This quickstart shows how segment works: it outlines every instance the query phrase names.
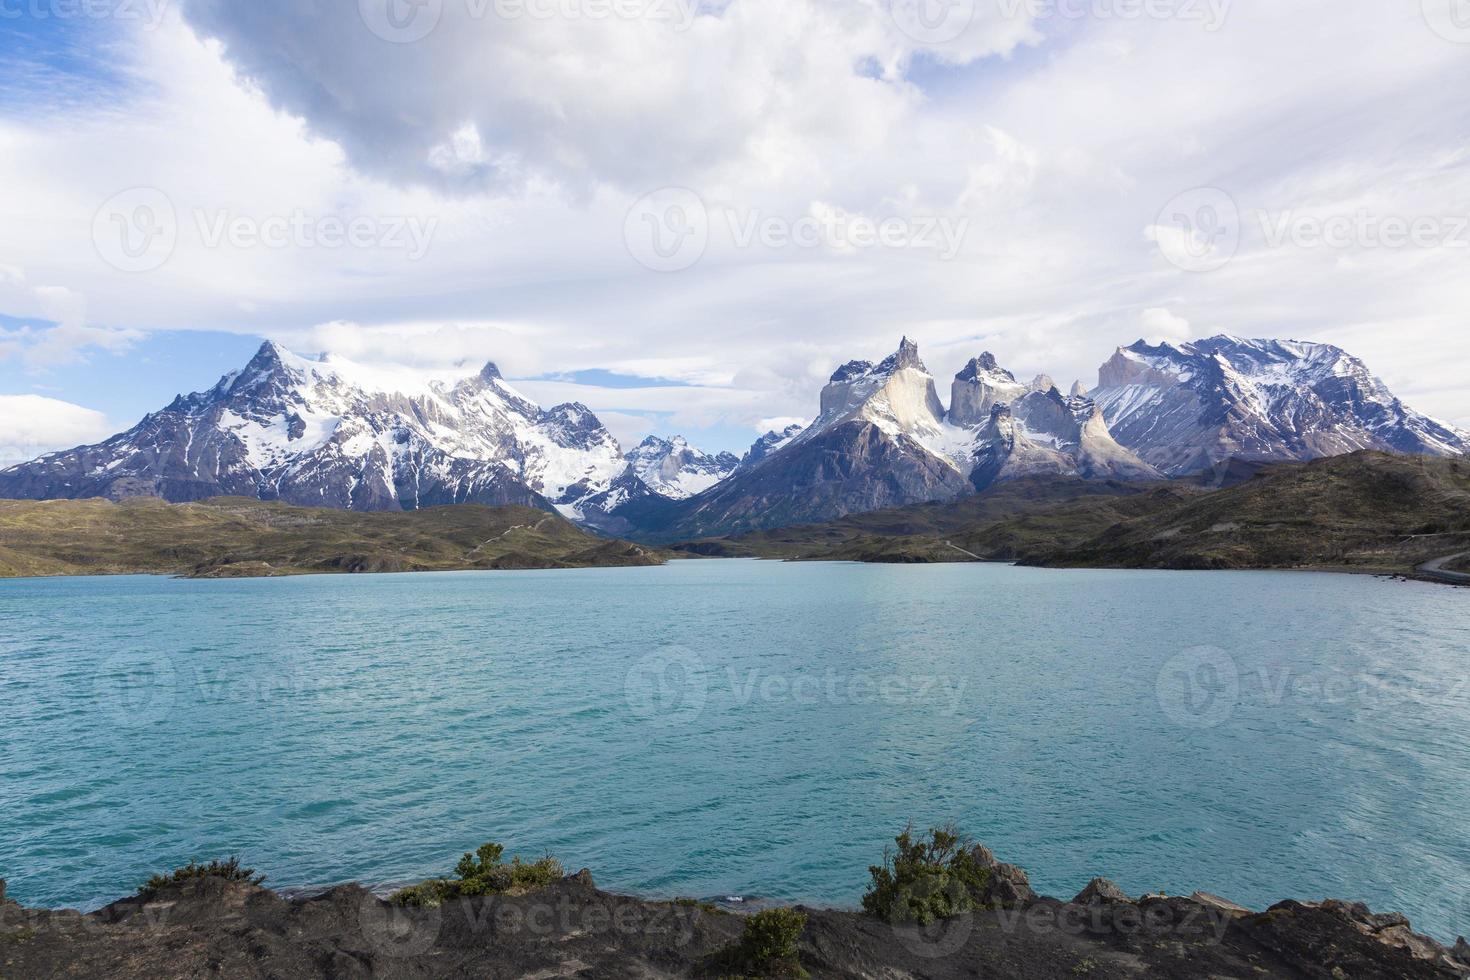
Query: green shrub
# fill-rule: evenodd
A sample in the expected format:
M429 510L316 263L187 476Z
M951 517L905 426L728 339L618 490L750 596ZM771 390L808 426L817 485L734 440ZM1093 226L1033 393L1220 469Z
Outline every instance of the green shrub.
M435 907L452 898L489 895L533 890L553 883L565 876L561 863L549 856L531 863L524 863L517 855L509 865L502 862L504 847L496 843L486 843L472 853L465 853L456 866L457 879L430 879L397 892L389 899L396 904L429 907Z
M141 897L150 897L167 886L198 879L215 878L257 886L266 880L265 875L256 875L253 869L242 868L238 857L232 857L224 861L215 860L207 864L193 862L166 875L155 874L137 891Z
M741 939L714 954L713 965L722 974L733 973L743 977L803 977L807 975L800 965L796 944L807 923L807 916L790 908L763 910L746 918Z
M952 827L930 829L928 840L914 840L910 827L894 839L898 850L885 852L884 865L870 867L872 886L862 899L863 910L887 923L922 925L961 914L974 908L989 884L990 871L977 862L973 850Z
M740 945L741 952L750 964L768 964L778 961L787 961L795 959L797 955L796 944L807 922L806 915L791 909L778 908L761 911L750 916L745 922Z

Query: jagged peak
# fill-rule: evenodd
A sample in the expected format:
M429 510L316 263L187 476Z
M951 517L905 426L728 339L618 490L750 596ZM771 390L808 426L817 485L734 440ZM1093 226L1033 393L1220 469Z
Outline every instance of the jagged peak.
M964 382L977 380L983 377L991 379L1003 379L1015 383L1015 377L1011 372L1000 367L996 358L991 352L985 351L977 358L972 358L960 372L955 376L955 380Z
M898 349L878 366L878 373L888 373L907 368L911 368L928 372L920 357L917 342L911 340L906 336L902 336Z
M490 382L503 380L503 376L495 362L491 361L485 364L478 374L478 377L485 382Z
M873 362L865 360L852 360L839 367L829 380L833 383L839 383L851 380L871 373L874 367Z

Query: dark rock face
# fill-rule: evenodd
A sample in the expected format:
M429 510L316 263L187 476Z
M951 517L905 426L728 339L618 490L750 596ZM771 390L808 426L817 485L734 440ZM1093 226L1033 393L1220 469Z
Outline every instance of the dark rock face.
M976 845L971 851L978 865L990 871L990 878L985 892L980 898L980 903L987 906L1009 908L1027 904L1037 897L1030 886L1028 876L1024 870L1015 865L999 862L990 849L982 845Z
M206 976L292 980L353 978L694 977L711 976L716 954L741 938L745 917L693 903L647 901L600 892L586 870L532 893L453 900L437 908L394 908L356 884L290 900L258 887L208 878L164 887L151 898L123 900L90 915L26 910L0 903L0 958L7 980L62 976L104 977L121 980ZM1376 916L1358 904L1284 902L1261 914L1227 912L1184 898L1117 899L1087 905L1034 897L1005 866L996 862L997 879L1010 882L1017 904L968 914L927 927L891 926L859 913L810 909L797 946L802 967L814 978L914 977L1043 980L1075 976L1120 980L1143 976L1193 980L1204 977L1445 980L1467 976L1461 943L1452 951L1413 933L1401 916Z
M800 424L793 424L778 432L774 430L768 432L755 442L740 461L736 469L747 469L753 467L790 442L803 431L804 426Z
M1104 902L1132 902L1131 898L1114 883L1108 879L1099 877L1094 879L1072 900L1074 904L1088 906Z
M642 535L650 540L684 539L837 518L848 514L931 500L947 500L967 491L967 483L956 469L902 437L892 437L872 423L857 420L832 427L803 442L794 443L756 467L741 470L711 490L660 512L661 523L641 525Z

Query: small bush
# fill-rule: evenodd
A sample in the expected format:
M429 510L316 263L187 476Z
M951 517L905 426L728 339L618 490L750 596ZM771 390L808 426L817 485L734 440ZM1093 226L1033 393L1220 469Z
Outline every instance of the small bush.
M452 898L478 896L529 891L551 884L565 876L561 863L549 856L531 863L525 863L516 856L509 865L502 862L504 847L496 843L486 843L472 853L465 853L456 866L457 879L430 879L397 892L389 899L396 904L429 907L435 907Z
M807 916L790 908L763 910L746 918L741 940L715 953L712 964L721 973L727 975L731 973L744 977L807 977L800 964L796 945L807 922Z
M973 850L952 827L930 829L928 840L914 840L910 828L895 838L897 851L886 851L883 865L870 867L872 887L862 899L863 910L887 923L924 925L970 911L989 885L990 871L976 861Z
M750 916L745 922L740 947L742 953L748 962L754 964L768 964L778 961L794 960L797 955L796 944L807 922L806 915L791 909L778 908L761 911Z
M198 879L215 878L257 886L266 880L265 875L257 875L253 869L242 868L238 857L232 857L224 861L215 860L207 864L193 862L168 874L155 874L137 891L141 897L150 897L167 886Z

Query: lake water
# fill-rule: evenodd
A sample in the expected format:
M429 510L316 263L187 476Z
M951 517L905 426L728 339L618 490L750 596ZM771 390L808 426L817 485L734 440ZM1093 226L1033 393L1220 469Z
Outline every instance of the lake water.
M1446 939L1470 929L1470 591L1369 578L1295 573L1192 573L1034 570L997 565L881 566L705 561L661 568L203 581L143 577L0 581L0 865L12 897L30 905L93 907L129 893L151 872L236 853L280 887L358 880L389 883L449 872L461 852L489 839L532 857L550 851L610 889L665 896L750 896L855 905L886 842L910 820L921 826L952 820L1030 873L1037 890L1067 898L1098 873L1134 892L1208 890L1258 908L1282 898L1348 897L1409 914L1419 928Z

